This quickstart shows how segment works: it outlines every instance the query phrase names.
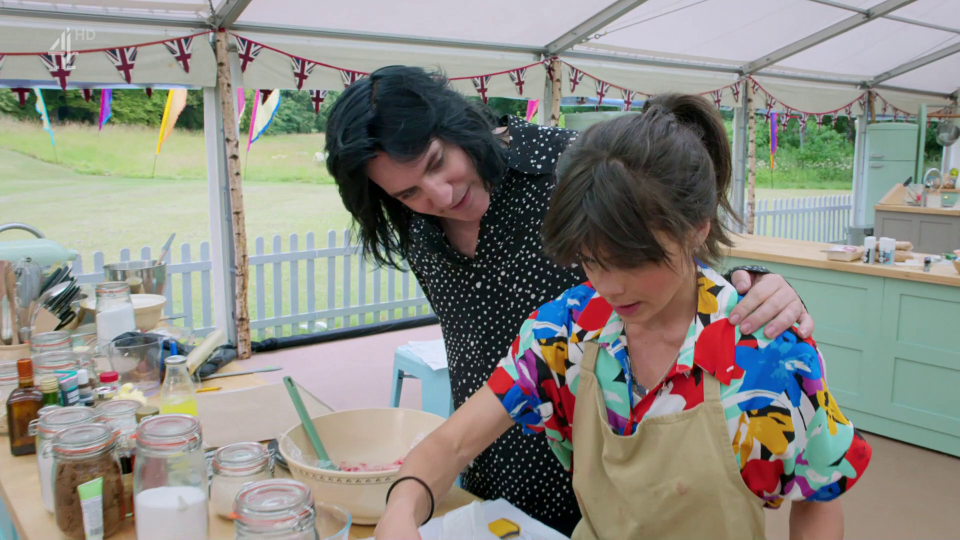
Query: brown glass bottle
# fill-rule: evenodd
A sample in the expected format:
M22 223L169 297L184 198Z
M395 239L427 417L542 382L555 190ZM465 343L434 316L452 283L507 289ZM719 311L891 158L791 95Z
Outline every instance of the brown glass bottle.
M38 418L38 413L43 404L43 394L34 385L32 360L28 358L19 360L17 364L19 387L10 394L6 402L11 453L15 456L34 454L36 450L35 445L35 437L29 434L29 426L32 421Z

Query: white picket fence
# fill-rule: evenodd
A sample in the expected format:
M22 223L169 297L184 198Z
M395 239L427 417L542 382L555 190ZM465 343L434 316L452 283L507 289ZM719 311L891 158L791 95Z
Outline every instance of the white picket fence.
M285 252L282 237L276 234L271 238L272 251L266 254L264 237L256 237L250 258L250 305L251 327L258 339L358 326L430 313L429 305L419 285L404 265L404 272L369 265L348 231L342 231L342 245L337 246L337 233L332 230L327 233L327 246L317 248L314 233L304 236L304 248L300 249L300 237L296 234L289 235ZM180 262L173 262L171 254L167 255L167 285L164 293L168 300L164 315L175 319L185 327L192 327L202 336L213 330L213 299L210 278L212 266L208 242L201 242L199 260L194 260L190 244L180 245ZM92 272L84 273L84 263L80 257L74 262L73 273L81 284L93 284L103 280L104 253L94 252ZM130 249L122 249L118 261L131 261ZM151 259L150 247L140 249L140 260ZM195 292L199 292L200 306L195 305Z
M835 195L785 199L769 199L757 201L755 215L755 234L765 236L822 242L844 242L851 219L852 205L852 195Z

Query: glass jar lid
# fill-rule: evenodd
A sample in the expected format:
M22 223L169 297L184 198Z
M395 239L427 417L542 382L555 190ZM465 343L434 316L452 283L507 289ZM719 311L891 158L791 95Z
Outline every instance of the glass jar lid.
M52 404L51 405L47 405L41 408L38 412L38 418L43 416L48 413L63 408L60 405Z
M136 436L138 447L162 451L168 450L173 451L201 441L201 427L198 419L194 416L182 414L163 414L156 416L150 417L143 420L138 427Z
M224 446L218 449L213 457L213 468L216 473L234 476L254 475L268 468L270 464L270 456L268 451L261 443L251 442L243 442Z
M55 455L65 457L86 457L100 454L111 450L115 445L118 435L114 429L104 424L96 423L71 426L55 434L53 445L53 451Z
M309 487L299 482L287 479L270 479L243 485L235 500L235 515L236 523L246 528L261 530L265 529L274 530L295 528L307 519L312 526L314 511L314 502Z
M128 295L130 292L130 287L128 283L124 281L112 281L110 282L104 282L97 284L95 291L97 296L105 296Z
M112 420L127 417L135 418L136 411L142 406L139 401L127 399L118 399L104 402L97 406L95 410L102 421Z
M55 434L68 427L76 425L95 423L96 416L95 411L89 408L83 407L62 407L51 411L39 417L37 432L42 434L51 435Z

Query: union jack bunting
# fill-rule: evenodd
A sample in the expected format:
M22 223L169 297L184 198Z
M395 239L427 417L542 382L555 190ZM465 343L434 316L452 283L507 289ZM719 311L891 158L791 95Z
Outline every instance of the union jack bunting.
M92 94L92 90L90 89L82 89L82 91L85 102L89 102L91 100Z
M519 95L523 96L523 88L525 80L526 68L518 68L520 69L513 70L509 72L510 79L514 84L517 90Z
M577 85L582 82L584 76L583 72L574 67L570 66L570 91L571 93L575 92Z
M805 131L806 129L807 124L809 116L808 114L802 113L801 113L798 119L800 124L801 131Z
M137 58L138 47L125 47L127 48L109 49L104 51L110 61L116 68L125 82L129 84L132 80L132 71Z
M861 111L865 113L867 112L867 100L866 93L859 98L857 102L860 106L861 107Z
M341 76L344 84L344 89L349 88L353 84L365 76L363 73L349 70L340 69Z
M5 56L4 54L0 54L0 68L1 70L4 62Z
M719 89L710 92L711 97L718 108L719 109L721 105L722 99L722 93L723 89Z
M152 99L153 93L153 89L154 88L148 87L144 89L146 94L148 97L148 99Z
M316 64L313 62L297 57L290 57L291 59L293 74L296 80L296 86L298 90L301 90L303 85L311 74Z
M486 74L485 76L473 77L472 81L475 88L484 103L487 103L488 100L487 93L489 89L488 85L492 76Z
M327 94L327 90L310 90L311 100L313 101L316 113L319 114L320 107L324 100Z
M193 37L188 37L184 38L180 38L165 42L164 44L168 51L173 55L175 59L181 66L185 72L189 73L189 63L192 56L192 47Z
M816 114L815 117L817 128L819 132L822 127L822 125L824 121L824 114Z
M238 36L235 36L238 44L238 56L241 63L241 72L245 72L248 65L254 61L263 49L263 46L259 44Z
M896 121L898 120L899 114L899 110L895 108L894 107L893 116L893 120Z
M548 59L541 62L547 73L548 79L552 81L554 77L554 74L552 64L552 59Z
M739 103L740 90L740 86L739 82L731 86L730 87L733 99L734 99L735 103Z
M835 129L839 116L838 111L834 111L832 115L832 124Z
M26 105L27 99L31 92L30 88L11 88L11 91L18 95L19 106L23 107Z
M881 110L881 115L886 115L888 108L888 103L882 97L881 100L883 103Z
M611 85L607 82L596 79L595 81L595 85L598 99L597 108L602 104L604 98L610 90Z
M789 110L785 110L783 114L779 116L779 121L782 128L786 128L789 122L790 118L790 112L792 112L788 109Z
M629 90L621 88L620 90L623 101L624 99L625 109L627 111L631 110L632 104L636 96L636 92Z
M751 79L753 94L755 95L759 93L761 89L759 85L755 80Z
M850 104L846 106L845 105L844 112L848 118L853 118L853 113L852 104Z
M769 110L773 108L777 105L777 99L772 96L768 94L767 93L766 100L766 108Z
M53 78L58 81L62 89L66 91L67 79L75 67L75 61L78 53L58 53L56 54L43 54L39 55L42 62Z

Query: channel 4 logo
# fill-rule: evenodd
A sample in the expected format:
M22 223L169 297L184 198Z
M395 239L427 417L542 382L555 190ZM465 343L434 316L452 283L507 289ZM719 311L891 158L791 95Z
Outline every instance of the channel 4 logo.
M55 41L49 49L50 53L56 55L62 55L64 59L64 69L71 70L76 67L68 60L74 56L73 45L73 41L93 41L96 37L96 31L85 29L72 29L66 28Z

